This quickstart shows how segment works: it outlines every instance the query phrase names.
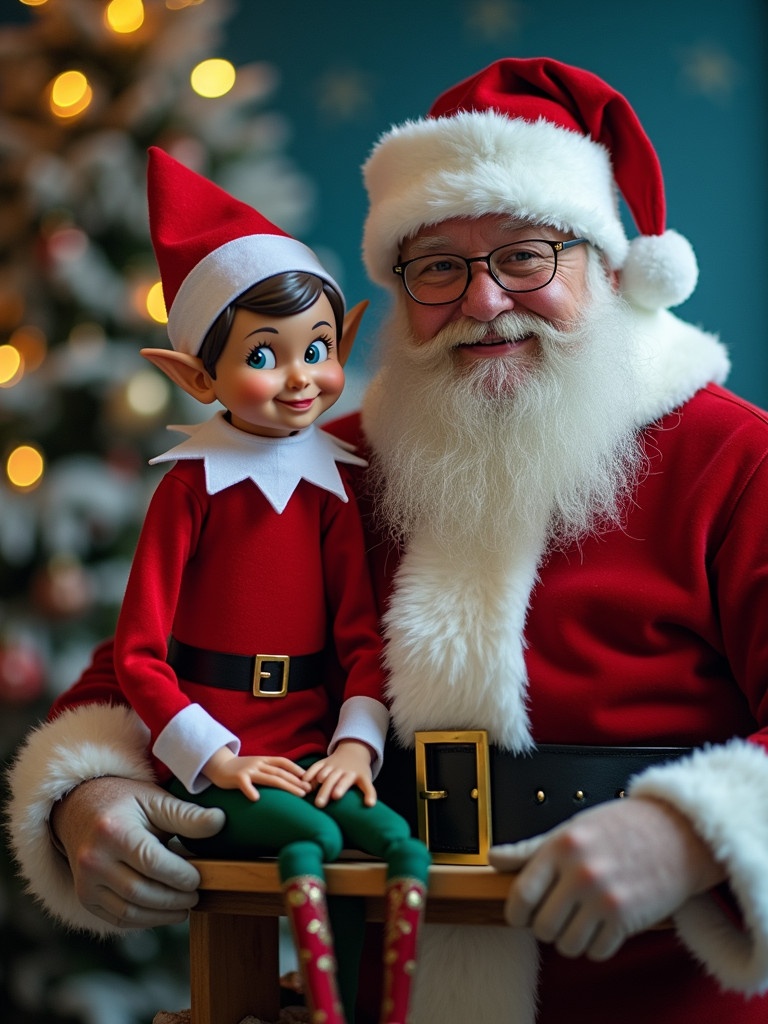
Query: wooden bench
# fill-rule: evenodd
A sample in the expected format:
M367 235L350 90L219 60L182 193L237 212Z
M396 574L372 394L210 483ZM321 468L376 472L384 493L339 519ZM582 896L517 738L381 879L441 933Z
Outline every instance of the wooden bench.
M199 902L190 916L191 1024L238 1024L249 1013L268 1021L276 1021L279 1015L278 919L284 911L276 863L267 861L254 862L193 860L202 877ZM511 880L489 867L436 865L430 870L426 920L439 923L502 924L504 902ZM342 861L325 867L329 895L365 897L367 921L381 921L383 916L386 867L381 862L369 861Z

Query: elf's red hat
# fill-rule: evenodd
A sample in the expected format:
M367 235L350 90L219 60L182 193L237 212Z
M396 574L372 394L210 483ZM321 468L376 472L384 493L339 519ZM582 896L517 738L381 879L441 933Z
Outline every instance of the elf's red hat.
M663 179L656 152L627 100L595 74L547 58L507 59L498 61L444 93L435 102L426 118L393 128L380 139L363 169L370 200L363 255L372 278L394 288L392 270L402 240L425 226L455 217L472 217L505 212L533 223L550 225L587 238L604 253L612 269L620 269L622 293L638 305L653 309L679 304L693 292L697 277L696 261L689 243L678 233L667 230ZM618 192L622 194L642 235L629 244L618 211Z
M235 198L207 179L184 166L158 147L149 149L148 186L150 233L161 275L168 318L168 334L174 349L196 355L209 328L222 310L247 289L272 276L289 271L299 271L314 274L328 283L343 297L341 290L309 248L269 221L253 208Z

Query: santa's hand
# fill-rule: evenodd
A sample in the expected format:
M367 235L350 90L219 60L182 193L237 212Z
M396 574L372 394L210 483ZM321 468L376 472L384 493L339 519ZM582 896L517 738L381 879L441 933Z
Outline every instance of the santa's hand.
M196 903L200 874L185 858L167 849L165 844L173 835L200 839L215 835L224 824L224 813L216 808L202 808L177 799L153 784L109 777L86 781L55 805L51 819L52 828L70 864L76 894L84 907L99 918L122 928L146 928L181 922Z
M320 785L314 803L319 807L325 807L330 800L338 800L353 786L359 787L363 794L365 806L375 806L377 799L376 791L373 785L371 765L372 751L365 743L353 740L341 740L331 755L316 762L305 771L304 779L312 785Z
M266 755L248 756L239 756L232 753L228 748L224 747L215 753L203 767L203 773L213 784L223 789L239 789L253 802L260 798L255 783L286 791L300 797L306 796L311 790L311 786L303 779L304 769L286 757Z
M490 862L500 871L518 871L506 900L505 917L512 927L530 927L536 939L553 944L563 956L575 957L584 954L593 960L606 960L615 954L627 938L663 921L691 897L718 884L725 875L705 843L697 836L688 820L666 802L642 798L632 798L603 804L580 813L542 837L491 849Z

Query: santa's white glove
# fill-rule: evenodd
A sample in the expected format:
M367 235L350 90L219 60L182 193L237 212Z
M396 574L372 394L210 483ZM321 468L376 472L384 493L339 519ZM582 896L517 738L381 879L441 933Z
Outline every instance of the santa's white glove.
M172 836L202 838L217 834L226 819L222 810L201 808L177 799L154 784L102 776L81 784L54 807L51 821L54 833L66 853L78 898L87 910L113 925L124 928L146 928L183 921L196 902L199 873L187 860L169 850L165 845Z
M513 844L491 848L490 861L499 871L516 871L505 906L505 918L512 927L530 927L537 940L553 944L563 956L575 957L584 954L594 960L606 960L616 953L627 938L665 920L693 895L707 890L722 881L724 873L686 818L665 802L643 798L632 798L605 803L582 812L543 836Z

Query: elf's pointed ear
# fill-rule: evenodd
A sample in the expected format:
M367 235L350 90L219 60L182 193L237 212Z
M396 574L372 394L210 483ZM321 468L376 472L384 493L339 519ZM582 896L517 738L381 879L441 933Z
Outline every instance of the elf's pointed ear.
M205 371L201 358L173 350L145 348L141 350L141 355L150 361L186 392L202 403L209 404L216 400L216 396L210 375Z
M364 314L369 305L369 300L363 300L348 311L345 317L342 330L342 334L338 346L338 351L339 361L342 366L346 363L353 346L354 341Z

